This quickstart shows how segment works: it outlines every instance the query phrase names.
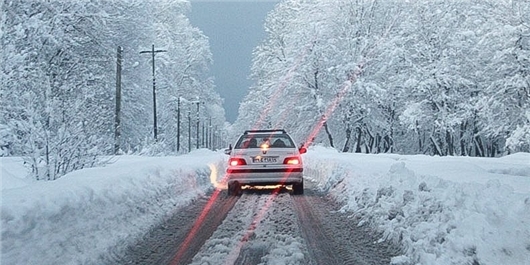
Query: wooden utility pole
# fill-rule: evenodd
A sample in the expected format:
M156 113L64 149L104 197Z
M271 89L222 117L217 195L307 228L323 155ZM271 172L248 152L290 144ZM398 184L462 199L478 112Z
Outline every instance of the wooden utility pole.
M196 102L197 106L197 112L196 129L196 149L199 149L200 131L200 117L199 112L200 106L199 108L200 102L201 101L198 101Z
M122 59L122 47L118 45L117 51L117 55L116 76L116 92L115 115L115 139L114 152L115 156L119 151L120 147L120 129L121 101L121 81Z
M191 111L188 111L188 152L191 152Z
M181 117L180 106L180 96L178 96L177 105L177 152L181 151L180 150L180 121Z
M153 104L154 128L154 135L155 143L157 140L157 123L156 104L156 91L155 86L156 88L155 69L155 53L163 52L167 52L167 50L155 50L154 43L152 46L152 50L148 51L140 51L140 54L145 53L151 53L152 57L152 66L153 86Z

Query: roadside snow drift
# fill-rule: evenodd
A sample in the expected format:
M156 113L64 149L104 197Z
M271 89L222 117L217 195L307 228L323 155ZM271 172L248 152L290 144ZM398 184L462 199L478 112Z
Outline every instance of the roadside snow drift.
M499 264L530 265L530 153L520 153L498 158L443 157L391 155L343 154L330 149L313 147L304 157L306 181L315 181L320 189L327 192L343 205L343 211L359 217L362 222L381 232L383 239L393 240L402 246L404 255L393 258L392 263L401 265L418 264L457 265L466 264L495 265ZM116 162L105 167L80 170L53 182L34 182L23 178L24 169L16 158L0 158L2 167L1 222L1 264L95 264L109 256L119 255L124 247L202 194L213 188L209 178L211 172L223 172L226 155L203 150L199 150L190 154L176 157L147 157L129 156L117 157ZM275 255L269 264L288 263L289 254Z
M211 189L209 163L218 166L224 163L224 155L204 150L200 150L190 154L176 157L147 157L131 156L115 157L115 163L99 168L86 169L74 172L52 182L44 182L12 181L17 178L12 174L25 174L24 171L10 171L5 167L14 158L2 158L2 180L1 223L1 264L97 264L102 255L111 255L144 233L193 199Z
M306 175L318 182L320 188L331 193L333 197L344 205L343 210L360 217L363 223L368 223L383 233L384 238L393 240L401 244L405 255L393 258L393 264L467 264L494 265L499 264L526 265L530 264L530 154L520 153L499 158L444 157L387 155L349 154L340 154L333 150L317 147L305 157Z

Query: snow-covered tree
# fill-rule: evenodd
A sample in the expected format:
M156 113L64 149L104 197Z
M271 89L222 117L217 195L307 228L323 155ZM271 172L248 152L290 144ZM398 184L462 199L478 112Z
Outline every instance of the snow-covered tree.
M526 135L530 134L528 127L530 121L528 114L530 107L530 1L521 0L519 1L492 1L488 3L490 8L486 14L492 22L488 34L488 40L485 44L489 49L489 53L482 55L490 58L489 73L490 79L484 85L484 93L482 99L476 106L480 111L479 115L483 125L480 132L482 136L489 138L489 142L484 143L480 151L484 153L491 153L504 146L506 137L510 138L509 148L511 152L522 150L527 152L530 144Z
M240 108L241 115L235 125L243 128L262 115L269 120L264 125L289 129L297 138L333 146L341 151L362 152L389 152L489 156L505 153L505 141L510 136L510 151L527 150L526 136L529 87L528 32L529 0L499 1L429 0L394 2L371 0L354 0L318 1L291 0L282 2L269 14L265 27L269 37L255 50L252 74L255 84ZM253 115L245 116L251 108Z
M210 116L214 124L224 124L224 112L220 109L221 99L213 90L213 82L207 75L211 57L207 40L199 30L191 26L185 15L190 5L188 1L178 0L156 1L50 1L2 1L2 69L0 93L2 99L0 123L3 134L8 134L2 144L3 153L26 156L36 178L52 180L73 170L93 165L98 155L111 154L114 150L114 119L117 47L122 46L122 86L123 100L120 148L125 152L138 151L153 144L152 137L152 83L150 58L139 53L154 43L167 50L166 54L157 55L158 97L159 128L163 136L157 145L159 154L175 151L175 98L179 95L200 98L210 104L202 117L203 124Z
M4 79L2 83L3 99L3 122L10 126L18 139L16 149L17 153L26 155L36 177L51 180L72 170L92 165L95 161L95 155L102 153L108 139L103 136L110 128L109 110L111 105L105 99L108 95L105 84L101 81L106 79L104 65L96 63L107 55L97 48L98 39L86 33L101 30L101 24L104 14L93 12L88 4L81 2L34 2L19 1L6 3L3 12L7 12L4 34L2 40L3 48L2 55Z

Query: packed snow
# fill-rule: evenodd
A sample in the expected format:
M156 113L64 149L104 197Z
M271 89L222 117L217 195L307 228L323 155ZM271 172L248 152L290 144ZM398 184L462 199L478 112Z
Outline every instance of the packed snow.
M115 162L104 167L85 169L71 173L53 182L31 181L24 179L26 173L21 166L21 160L16 158L1 158L2 163L1 239L2 243L1 264L94 264L103 255L111 255L126 246L125 242L130 242L145 233L148 229L207 191L212 188L210 177L210 165L219 167L218 163L224 160L224 155L203 150L199 150L190 154L176 157L156 157L122 156L114 158Z
M393 258L392 264L530 264L530 153L519 153L499 158L442 157L383 154L376 155L341 153L322 147L312 147L304 158L306 180L316 182L319 188L327 192L343 205L343 211L359 217L363 224L369 224L382 233L384 239L393 240L403 246L403 255ZM71 173L53 182L32 181L27 178L27 172L20 158L1 158L1 264L79 264L96 263L100 258L120 251L125 245L182 207L211 190L222 177L226 156L218 152L199 150L186 155L171 157L120 156L112 158L112 162L104 167L85 169ZM301 254L296 251L276 252L272 262L293 260Z
M293 206L288 194L284 193L276 196L249 196L243 194L221 225L217 229L212 236L195 256L190 265L217 264L233 264L237 262L238 258L242 255L254 260L266 261L259 264L304 264L304 253L307 253L307 247L300 233ZM257 264L253 262L237 263L240 264Z
M318 182L320 187L329 192L344 205L342 210L350 212L384 233L385 238L391 239L402 244L405 254L393 259L393 264L515 264L526 265L530 264L530 153L519 153L500 158L436 157L421 155L404 155L382 154L378 155L360 154L340 154L331 149L318 148L306 156L307 176Z

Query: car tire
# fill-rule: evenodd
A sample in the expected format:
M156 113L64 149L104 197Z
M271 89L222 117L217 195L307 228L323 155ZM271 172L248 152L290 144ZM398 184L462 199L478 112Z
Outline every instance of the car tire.
M302 195L304 192L304 186L302 181L301 183L295 184L292 185L293 190L293 194L296 195Z
M228 184L228 195L231 196L239 196L241 193L241 186L240 184L236 182L237 183L232 183Z

